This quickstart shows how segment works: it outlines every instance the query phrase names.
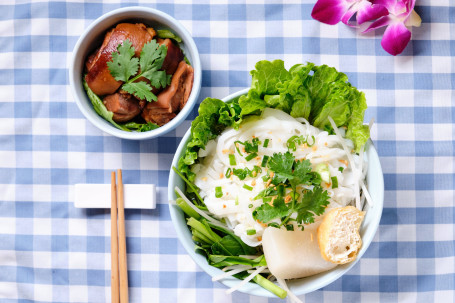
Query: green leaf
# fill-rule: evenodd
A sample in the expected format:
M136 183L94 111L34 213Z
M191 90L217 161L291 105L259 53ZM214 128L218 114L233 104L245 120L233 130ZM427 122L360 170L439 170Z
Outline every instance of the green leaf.
M277 108L279 107L281 103L281 99L280 95L266 95L264 96L264 100L266 103L267 107L273 108Z
M248 93L247 95L242 95L239 99L239 104L242 109L241 114L242 117L247 115L254 114L259 114L263 111L267 104L264 100L260 98L257 92L251 89Z
M308 184L312 181L313 176L311 168L311 162L306 159L301 161L296 161L294 164L293 178L290 181L290 183L294 190L295 190L298 185L303 184Z
M169 38L174 40L179 43L183 42L182 41L182 39L169 30L156 30L158 38L164 39Z
M210 222L206 223L213 229L217 230L222 233L223 233L232 237L232 239L236 240L243 250L243 255L253 255L258 253L258 251L255 247L251 247L247 245L237 236L230 230L229 230L218 225L215 225Z
M127 81L130 77L135 75L138 71L139 61L137 58L133 58L135 50L130 41L127 38L123 43L118 45L116 52L112 52L112 61L107 62L108 67L112 76L118 81Z
M272 157L270 157L267 164L270 170L271 170L275 173L274 180L274 184L287 182L285 181L293 178L292 172L292 168L294 163L295 158L293 154L289 152L283 153L274 153Z
M365 96L363 92L361 92L358 98L353 102L351 102L351 116L348 124L348 128L346 133L346 137L352 140L355 146L355 151L359 152L360 150L365 144L370 136L370 131L368 126L363 124L364 117L364 113L367 107Z
M253 260L241 257L235 256L213 255L211 255L207 257L210 265L220 268L224 268L225 267L239 264L244 265L248 265L253 267L262 266L267 266L266 260L263 254L257 258Z
M83 78L83 85L92 104L96 113L112 124L119 129L130 132L130 129L116 123L113 119L113 112L108 111L107 109L100 98L91 90L85 80L85 75Z
M313 191L308 191L304 194L301 202L296 205L297 215L296 221L301 224L305 224L314 223L314 215L322 215L329 203L329 197L328 193L319 186L315 186Z
M149 102L157 100L157 96L152 93L152 87L144 81L139 82L125 83L122 88L129 93L134 95L135 96L139 99L145 99Z
M265 203L258 207L253 211L253 218L261 222L266 223L270 221L275 219L284 217L289 214L290 210L286 205L282 197L277 197L273 202L273 207L267 203Z
M314 117L313 124L315 126L322 129L326 126L330 126L330 123L328 119L329 115L332 118L337 126L341 126L345 124L349 118L351 113L350 106L350 102L355 102L358 98L360 93L356 89L352 87L348 84L343 82L336 82L331 85L331 90L330 94L326 97L325 103L318 114Z
M319 66L315 66L311 69L314 71L314 74L306 80L305 85L310 94L312 101L312 106L311 117L316 116L320 111L326 102L325 100L330 93L333 88L333 83L337 82L346 83L348 79L346 75L337 71L335 68L324 65Z
M251 89L257 93L259 97L263 97L265 95L274 95L278 93L277 84L285 81L291 79L290 73L285 69L283 60L275 60L271 62L266 60L256 62L255 69L250 72L252 76L252 82Z
M139 132L144 132L159 128L159 127L157 124L149 122L147 123L142 123L142 124L134 122L129 122L124 124L123 125L123 126L131 130L135 130Z
M314 65L312 62L305 65L301 64L294 65L290 70L292 78L277 86L280 94L280 105L276 107L290 113L294 117L302 117L308 120L311 110L312 103L308 89L305 87L305 83Z
M221 240L217 242L212 245L212 253L216 255L226 255L237 256L245 254L244 250L242 246L234 237L230 235L225 235Z
M144 73L147 71L152 70L156 71L161 68L167 54L167 47L164 45L159 45L156 40L152 40L143 45L140 57L140 62L141 72Z

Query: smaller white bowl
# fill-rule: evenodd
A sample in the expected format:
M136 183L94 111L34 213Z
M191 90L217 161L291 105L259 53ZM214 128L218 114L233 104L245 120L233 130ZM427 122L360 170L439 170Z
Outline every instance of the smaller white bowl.
M142 7L127 7L111 11L103 15L97 19L86 29L77 42L74 48L72 57L69 68L69 80L72 93L75 100L80 110L87 119L94 125L101 130L112 135L120 138L137 140L148 139L160 136L175 128L184 121L196 103L200 92L202 70L198 51L194 41L188 31L174 18L158 10ZM118 129L96 113L83 87L83 74L85 61L88 55L101 45L106 32L117 24L122 22L141 22L156 29L169 29L182 39L182 43L179 44L194 69L194 78L192 91L186 104L176 117L162 127L146 132L129 132Z
M286 282L295 295L302 295L316 290L326 286L334 281L343 275L353 267L363 255L369 246L373 239L379 224L383 208L384 186L383 175L378 155L371 140L369 140L366 146L365 158L368 163L367 181L369 192L374 202L374 207L365 206L366 214L360 230L363 244L355 261L350 263L338 266L331 270L319 274L304 278L290 280ZM172 222L176 230L178 238L187 252L198 265L207 273L213 277L222 274L222 270L209 265L205 257L194 250L195 245L192 239L192 235L186 223L184 213L177 205L169 204L170 213ZM168 183L168 198L174 201L177 197L174 188L177 186L183 190L185 183L171 168ZM238 291L252 295L268 297L277 297L275 295L256 284L252 283L248 283L239 289ZM178 167L178 161L184 153L190 137L190 130L188 130L182 139L173 159L172 166ZM230 277L220 281L228 287L232 287L241 282L238 278ZM247 94L248 88L230 95L221 100L225 102L235 99L242 95Z

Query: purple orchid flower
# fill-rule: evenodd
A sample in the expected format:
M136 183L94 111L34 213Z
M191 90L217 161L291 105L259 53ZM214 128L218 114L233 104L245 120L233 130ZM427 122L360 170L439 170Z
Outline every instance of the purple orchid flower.
M389 15L381 17L370 25L364 32L365 33L381 27L387 26L382 39L381 44L384 50L395 56L403 52L404 49L411 39L411 33L407 26L420 26L421 22L421 19L413 9L415 5L415 0L378 0L374 3L384 6L389 12Z
M312 11L312 17L320 22L332 25L336 24L341 21L345 24L350 26L349 21L356 12L357 14L357 23L359 24L385 16L389 14L387 8L381 5L378 5L366 0L318 0Z

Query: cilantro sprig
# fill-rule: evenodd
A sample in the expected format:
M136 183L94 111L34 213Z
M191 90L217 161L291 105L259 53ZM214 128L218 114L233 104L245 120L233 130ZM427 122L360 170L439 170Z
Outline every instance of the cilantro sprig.
M303 229L303 224L314 223L314 216L323 214L329 203L329 197L327 191L323 190L320 185L321 181L319 174L311 170L311 163L308 159L300 161L295 159L294 155L290 152L285 153L274 153L267 162L268 170L273 172L273 177L269 178L273 186L265 189L256 196L254 200L262 198L264 203L253 211L253 215L254 219L267 223L275 219L281 219L281 225L288 226L290 221L295 220ZM300 185L313 185L313 190L303 190L301 195L298 192L296 187ZM273 200L272 204L266 203L271 196ZM295 213L297 214L295 219L291 219L291 215ZM285 193L288 188L288 194Z
M170 82L171 76L167 75L165 71L160 70L167 54L167 47L164 45L160 45L154 40L147 42L143 47L139 58L134 57L135 50L130 41L127 39L117 47L117 51L112 52L112 61L107 63L111 75L118 81L124 81L122 89L142 100L144 99L150 102L157 101L157 97L152 91L153 87L157 88L166 87ZM142 77L150 81L150 84L144 81L136 81Z

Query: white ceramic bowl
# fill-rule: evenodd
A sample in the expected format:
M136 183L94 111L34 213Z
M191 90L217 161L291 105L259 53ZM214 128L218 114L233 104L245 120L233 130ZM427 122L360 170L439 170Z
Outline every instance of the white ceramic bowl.
M367 212L360 230L362 238L363 244L355 261L348 264L338 266L332 270L309 277L287 281L287 283L293 293L297 295L305 294L326 286L337 279L344 274L355 265L358 260L362 257L373 239L379 224L383 208L384 186L383 175L378 155L371 140L369 140L366 147L365 159L368 161L368 168L367 179L369 192L374 202L373 208L366 207ZM206 272L213 277L221 274L221 270L211 266L207 262L206 257L195 252L191 233L187 226L183 212L177 205L169 204L172 221L177 233L178 238L188 253L199 266ZM175 185L183 190L184 186L184 182L171 168L168 185L168 195L169 199L174 200L177 198L174 191ZM238 290L252 295L270 297L276 296L256 284L249 283ZM188 130L182 140L177 150L172 163L173 166L178 167L178 160L184 152L190 135L190 130ZM241 280L231 277L220 281L228 287L236 285ZM224 103L247 93L248 89L230 95L223 99Z
M81 36L74 47L73 54L69 68L69 80L73 96L80 110L87 119L94 125L103 131L117 137L136 140L149 139L162 135L173 129L183 122L197 102L201 85L201 74L202 76L199 54L195 43L188 31L174 18L160 11L151 8L139 7L127 7L111 11L101 16L90 25ZM151 26L155 29L170 29L183 40L180 45L191 64L194 70L194 81L192 91L184 108L175 118L165 125L155 130L144 132L129 132L118 129L111 124L96 113L84 89L82 80L85 61L88 55L94 50L101 45L106 32L117 24L123 22L142 22L147 25Z

